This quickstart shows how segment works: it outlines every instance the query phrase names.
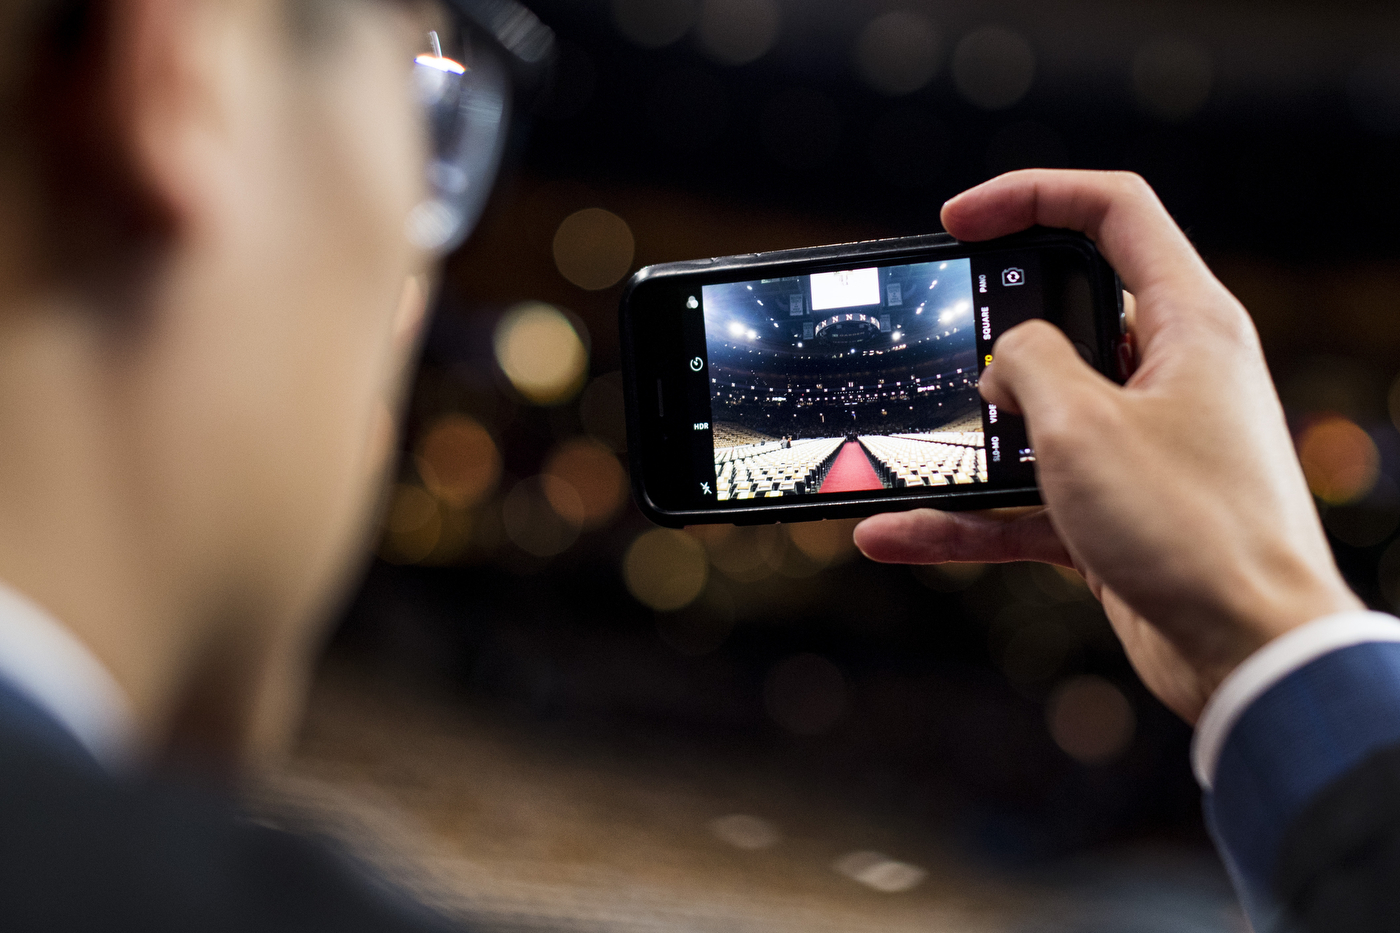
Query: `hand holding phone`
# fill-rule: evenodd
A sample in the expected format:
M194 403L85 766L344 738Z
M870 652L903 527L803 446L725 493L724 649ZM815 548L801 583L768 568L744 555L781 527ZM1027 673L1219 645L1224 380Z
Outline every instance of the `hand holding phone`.
M661 524L798 521L932 505L963 509L1036 502L1035 451L1018 416L984 400L977 389L1000 335L1022 321L1038 318L1054 322L1088 364L1117 379L1126 376L1120 288L1112 271L1084 235L1039 229L990 243L968 244L945 234L650 266L634 276L623 297L621 316L634 493L645 514Z
M1037 223L1083 231L1095 241L1136 298L1135 335L1141 362L1125 386L1117 386L1085 364L1062 332L1033 320L1010 330L998 341L981 389L992 405L1022 413L1036 456L1044 507L958 515L928 510L870 518L856 530L856 542L870 558L898 562L1039 560L1079 568L1099 596L1135 667L1153 693L1192 723L1217 684L1249 654L1280 633L1332 612L1363 608L1337 570L1305 483L1254 327L1245 309L1216 279L1140 177L1121 174L1029 170L1000 177L949 201L942 216L949 231L968 240L999 237Z

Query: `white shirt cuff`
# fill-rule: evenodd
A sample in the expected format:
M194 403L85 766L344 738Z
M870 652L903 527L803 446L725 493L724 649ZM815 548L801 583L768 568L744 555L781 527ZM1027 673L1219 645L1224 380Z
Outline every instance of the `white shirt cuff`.
M124 770L136 760L138 736L129 698L105 666L79 637L27 596L5 583L0 581L0 679L50 715L100 762L115 772Z
M1224 679L1206 704L1196 726L1191 754L1194 773L1200 786L1207 792L1211 790L1220 755L1232 728L1248 707L1272 686L1312 661L1335 650L1363 643L1400 642L1400 619L1384 613L1356 610L1325 616L1277 637L1252 654Z

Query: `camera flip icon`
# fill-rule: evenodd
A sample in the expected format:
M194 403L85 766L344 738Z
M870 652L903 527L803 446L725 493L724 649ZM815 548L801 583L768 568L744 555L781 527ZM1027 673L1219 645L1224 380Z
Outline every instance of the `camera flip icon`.
M1025 276L1023 269L1016 267L1010 267L1003 270L1002 275L1002 284L1007 287L1024 285Z

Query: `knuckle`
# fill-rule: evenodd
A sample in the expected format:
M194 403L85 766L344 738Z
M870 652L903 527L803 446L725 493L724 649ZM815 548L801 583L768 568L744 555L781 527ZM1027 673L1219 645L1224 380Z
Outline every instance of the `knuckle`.
M1210 295L1194 305L1180 309L1176 317L1193 326L1196 341L1202 349L1218 352L1227 356L1237 356L1243 353L1262 353L1258 331L1253 319L1245 308L1238 301L1227 295L1227 300L1210 300Z
M1046 342L1055 338L1056 330L1049 322L1039 319L1033 319L1018 324L1000 336L993 347L994 354L1000 357L1010 357L1014 359L1024 354L1035 353L1046 346Z
M1038 456L1048 460L1061 460L1075 451L1082 451L1088 438L1108 436L1120 436L1124 427L1121 423L1122 413L1115 400L1096 387L1066 388L1052 404L1043 406L1033 424L1028 424Z
M1149 183L1140 174L1130 171L1121 170L1110 173L1115 185L1122 194L1133 197L1155 199L1156 195Z
M1037 458L1049 462L1056 462L1062 458L1067 447L1071 446L1072 442L1070 436L1072 419L1064 406L1059 405L1043 406L1032 418L1027 418L1027 430L1029 439L1036 452Z
M1123 411L1118 401L1100 387L1096 385L1084 389L1076 393L1075 404L1076 413L1075 420L1084 424L1087 429L1097 433L1117 434L1121 432Z

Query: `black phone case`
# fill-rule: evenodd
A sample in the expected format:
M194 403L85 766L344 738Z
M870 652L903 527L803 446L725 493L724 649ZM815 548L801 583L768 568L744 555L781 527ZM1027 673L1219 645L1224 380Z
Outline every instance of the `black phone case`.
M945 493L915 492L855 500L791 501L709 509L667 510L655 505L643 484L640 415L630 297L643 282L702 273L719 277L760 267L807 266L811 264L837 261L886 262L954 249L960 256L987 251L1071 243L1091 253L1099 273L1093 281L1096 305L1114 317L1107 328L1125 334L1121 281L1087 237L1075 232L1038 227L992 241L969 243L941 233L665 263L644 267L630 279L621 297L619 314L631 486L637 506L650 521L666 527L719 523L745 525L855 517L920 508L960 511L1041 504L1037 487ZM1131 358L1124 353L1125 342L1100 348L1101 373L1122 384L1131 372Z

